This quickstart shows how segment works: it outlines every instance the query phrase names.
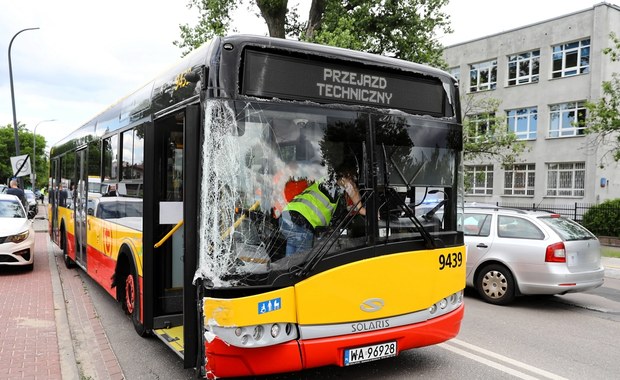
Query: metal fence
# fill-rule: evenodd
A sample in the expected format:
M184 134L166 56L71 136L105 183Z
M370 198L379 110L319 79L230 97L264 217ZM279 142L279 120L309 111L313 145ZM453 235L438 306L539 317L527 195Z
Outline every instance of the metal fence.
M552 205L540 204L510 203L498 202L495 204L499 207L506 207L527 210L538 210L556 213L580 223L582 222L583 216L589 209L598 204L592 203L579 203L575 202L574 204L554 204ZM620 207L612 206L605 206L609 209L605 211L616 213L620 213Z

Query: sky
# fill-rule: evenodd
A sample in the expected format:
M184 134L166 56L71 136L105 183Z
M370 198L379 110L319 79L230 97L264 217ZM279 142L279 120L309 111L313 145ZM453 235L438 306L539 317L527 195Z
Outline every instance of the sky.
M187 8L188 0L108 0L104 1L70 0L0 0L0 113L0 126L13 125L8 62L8 50L11 39L22 29L37 27L41 29L22 32L14 40L11 50L11 58L17 120L30 130L46 138L49 147L125 96L131 93L179 61L182 51L172 43L180 38L179 24L194 24L198 13ZM602 0L451 0L444 10L449 16L454 33L437 37L446 46L490 35L592 7ZM239 33L266 35L268 30L262 21L243 7L236 17L235 25ZM311 0L289 0L289 5L299 3L301 11L306 14Z

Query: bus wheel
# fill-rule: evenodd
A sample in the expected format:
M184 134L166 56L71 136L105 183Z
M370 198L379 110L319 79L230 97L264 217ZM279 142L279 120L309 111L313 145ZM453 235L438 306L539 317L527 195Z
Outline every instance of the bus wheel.
M131 317L135 330L139 336L146 336L147 332L140 320L140 310L139 293L140 295L139 286L139 282L136 270L133 264L130 265L130 270L125 280L123 303L123 308L127 314Z
M510 271L505 266L497 264L492 264L485 267L480 271L476 280L476 288L483 300L489 303L499 305L506 305L513 301L515 297L515 284L514 279Z
M66 268L70 269L75 267L75 262L69 257L68 252L67 242L68 240L66 234L65 230L61 231L61 244L63 252L63 260L65 264Z

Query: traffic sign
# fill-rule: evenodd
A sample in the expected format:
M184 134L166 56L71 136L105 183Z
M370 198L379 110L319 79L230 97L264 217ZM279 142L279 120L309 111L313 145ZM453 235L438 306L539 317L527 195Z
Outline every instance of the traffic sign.
M13 174L14 177L26 176L31 174L31 165L29 155L22 155L18 156L10 157Z

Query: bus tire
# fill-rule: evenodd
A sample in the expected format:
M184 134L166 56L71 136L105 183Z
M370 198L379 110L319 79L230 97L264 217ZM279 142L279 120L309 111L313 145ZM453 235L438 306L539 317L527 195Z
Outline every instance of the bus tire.
M485 302L497 305L506 305L513 301L515 297L515 282L512 274L508 268L500 264L491 264L484 267L478 274L475 285L478 292Z
M138 335L142 337L146 336L147 332L144 326L140 321L140 308L139 295L140 293L138 276L134 264L130 262L129 267L130 267L126 277L125 277L123 289L122 306L126 314L130 316L135 330Z
M71 269L75 267L75 262L69 257L68 252L67 235L64 229L64 227L61 231L61 246L63 253L63 260L66 267L66 268Z

